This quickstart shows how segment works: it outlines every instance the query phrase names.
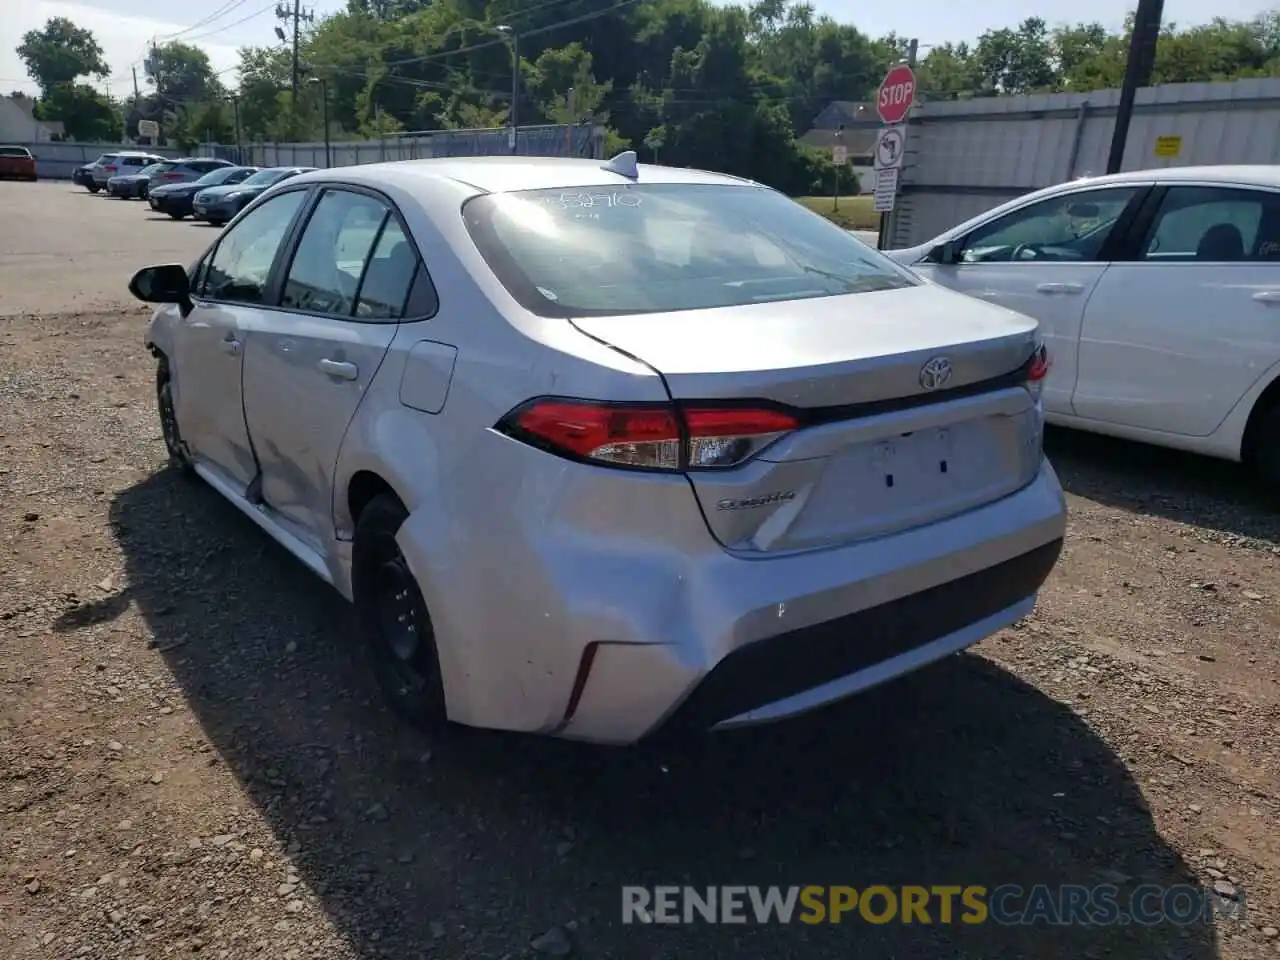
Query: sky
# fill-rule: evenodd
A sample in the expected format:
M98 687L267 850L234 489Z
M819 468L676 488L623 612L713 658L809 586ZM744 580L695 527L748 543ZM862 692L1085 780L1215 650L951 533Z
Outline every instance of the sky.
M273 34L275 2L264 0L190 0L186 6L165 0L5 0L0 29L0 94L14 91L37 92L15 50L25 32L43 25L50 17L63 16L93 32L113 73L100 87L119 97L132 87L131 67L137 66L140 86L143 82L141 59L150 40L178 39L202 47L225 80L234 84L238 47L245 45L270 45L278 42ZM817 10L877 38L891 32L920 40L922 56L931 44L974 40L985 30L1014 25L1029 15L1039 15L1051 24L1098 21L1118 31L1133 0L1041 0L1032 8L1020 0L985 0L971 5L950 0L917 0L913 2L868 4L854 0L812 0ZM1200 0L1165 0L1164 20L1185 26L1205 22L1215 16L1245 20L1279 4L1280 0L1217 0L1213 5ZM312 0L309 6L318 17L346 6L344 0ZM189 29L219 10L224 12L200 26Z

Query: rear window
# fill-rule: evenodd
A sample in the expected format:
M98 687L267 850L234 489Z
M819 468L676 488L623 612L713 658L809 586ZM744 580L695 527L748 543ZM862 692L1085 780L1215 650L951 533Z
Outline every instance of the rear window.
M30 158L31 155L28 149L23 147L0 146L0 156L7 157Z
M172 168L175 164L167 163L152 163L138 171L140 175L154 176L165 173Z
M585 189L552 189L484 195L466 202L463 212L470 235L501 282L524 307L543 316L617 315L733 306L774 301L797 300L908 287L921 283L912 274L832 223L773 190L752 186L668 184L638 184Z
M151 164L155 162L153 158L132 156L119 157L118 164L122 166L135 167L140 168Z

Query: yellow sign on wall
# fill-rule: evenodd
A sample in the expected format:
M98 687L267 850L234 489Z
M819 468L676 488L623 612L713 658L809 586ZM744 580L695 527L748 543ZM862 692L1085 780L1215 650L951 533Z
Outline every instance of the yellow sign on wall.
M1155 156L1165 158L1175 158L1179 155L1182 144L1182 137L1179 135L1167 135L1165 136L1158 136L1156 139L1154 152Z

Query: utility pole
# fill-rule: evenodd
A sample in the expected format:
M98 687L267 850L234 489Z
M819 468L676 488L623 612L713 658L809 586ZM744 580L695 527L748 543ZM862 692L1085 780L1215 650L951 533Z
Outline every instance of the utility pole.
M520 68L519 33L513 26L506 24L499 24L493 28L497 33L510 37L512 44L512 78L511 106L509 117L511 126L509 140L510 151L514 156L518 151L519 102L520 90Z
M131 67L134 97L133 102L133 110L137 112L141 116L141 100L136 68L136 66ZM128 110L124 114L123 142L128 142Z
M291 80L292 97L295 104L297 100L301 69L300 62L300 26L303 21L310 23L314 20L314 11L302 8L301 0L294 0L291 11L286 0L282 0L275 8L277 19L285 22L292 21L291 29L292 33L291 43L292 49ZM285 30L278 25L274 30L279 40L286 40Z
M234 130L236 149L236 164L243 164L242 131L240 118L239 99L238 95L232 95L231 99L233 107L234 126Z
M292 60L292 93L293 101L297 100L299 80L299 37L300 33L299 24L301 9L300 0L294 0L293 15Z
M1139 0L1130 39L1127 63L1120 96L1106 170L1108 174L1117 173L1121 169L1137 88L1150 85L1163 12L1163 0Z

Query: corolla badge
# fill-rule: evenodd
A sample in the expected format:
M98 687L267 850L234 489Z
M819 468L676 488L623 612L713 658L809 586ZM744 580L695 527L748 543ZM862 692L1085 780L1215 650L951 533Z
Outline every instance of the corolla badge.
M717 502L717 509L722 511L729 510L738 510L755 508L785 503L795 499L796 495L795 491L779 491L755 497L723 499Z
M946 357L938 356L930 359L922 366L919 376L920 385L927 391L937 390L946 385L951 379L953 370L950 360Z

